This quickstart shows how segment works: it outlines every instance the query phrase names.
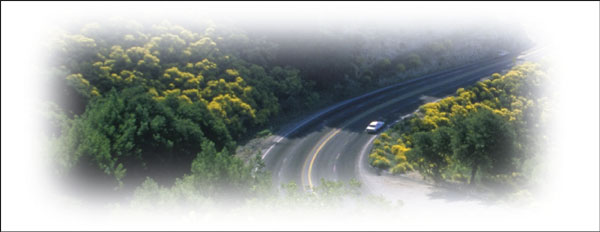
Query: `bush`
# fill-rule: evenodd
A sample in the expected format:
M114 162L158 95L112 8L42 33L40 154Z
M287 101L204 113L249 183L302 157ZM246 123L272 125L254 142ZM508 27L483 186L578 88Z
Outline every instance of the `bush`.
M272 133L270 129L265 129L263 130L258 132L256 136L259 138L267 136L270 136Z
M412 165L411 164L407 162L405 162L397 164L390 170L392 174L403 174L410 171L414 170Z

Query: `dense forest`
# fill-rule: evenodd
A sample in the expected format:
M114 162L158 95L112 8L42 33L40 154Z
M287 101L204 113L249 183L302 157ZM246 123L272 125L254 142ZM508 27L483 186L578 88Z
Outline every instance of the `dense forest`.
M172 23L167 21L143 23L129 20L112 20L75 23L50 40L48 73L44 84L52 89L46 99L48 127L45 132L49 141L55 173L62 177L75 176L94 186L109 190L133 189L143 183L144 188L160 185L175 186L190 182L206 196L216 196L220 192L245 195L260 194L261 186L270 186L270 180L259 159L243 162L233 154L239 142L265 129L273 129L272 122L287 119L350 96L427 73L497 55L499 51L516 52L530 44L510 33L473 28L436 35L424 29L418 33L397 32L387 33L356 30L349 32L336 29L271 34L248 30L230 25L221 26L211 21ZM514 110L486 113L497 117L509 117L513 111L528 106L529 98L513 100L513 92L507 92L509 98L492 98L475 106L495 109L508 103ZM435 117L435 121L425 120L419 131L432 130L450 123L451 119ZM495 96L493 91L509 91L503 81L500 87L485 87L497 80L483 83L485 97ZM400 164L393 159L384 162L398 170ZM460 92L461 99L466 101L471 92ZM406 146L418 150L419 142ZM483 165L483 161L474 161L473 167ZM381 153L381 160L391 159ZM497 130L504 130L503 124Z
M479 181L484 186L505 192L516 191L531 183L542 154L542 149L547 143L547 138L540 134L547 124L549 111L548 96L544 88L548 82L548 78L540 64L526 63L514 67L504 75L494 74L487 80L479 82L470 88L457 90L455 95L422 105L414 114L395 125L375 140L373 150L369 157L371 165L395 174L401 174L415 170L439 183L469 183L473 185Z

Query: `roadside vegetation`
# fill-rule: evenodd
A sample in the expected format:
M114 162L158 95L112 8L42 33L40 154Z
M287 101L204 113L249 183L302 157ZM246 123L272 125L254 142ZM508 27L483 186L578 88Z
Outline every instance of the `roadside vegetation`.
M397 174L418 171L423 176L440 184L468 184L500 194L511 193L527 190L535 181L535 175L544 157L543 149L547 144L547 137L544 133L548 119L548 113L551 108L549 104L549 96L544 87L550 82L542 66L534 63L525 63L514 67L504 75L494 74L488 79L477 83L467 89L459 88L454 95L421 106L413 115L403 120L379 136L375 141L369 161L372 166Z
M457 32L443 39L435 37L423 39L402 35L400 43L392 37L400 34L366 36L356 32L349 34L326 33L319 29L302 36L274 36L244 30L231 25L222 26L210 21L200 21L193 23L145 22L112 19L95 23L75 23L51 40L48 53L49 69L42 83L51 90L44 98L46 105L47 135L54 173L61 178L80 178L94 191L135 193L137 199L152 199L196 201L236 197L247 200L274 192L268 173L259 158L243 160L234 155L238 143L248 138L267 136L274 133L273 122L282 121L347 97L423 74L497 55L499 50L514 52L528 46L527 42L500 33L483 30L475 32L488 36L489 41L473 38L473 31ZM382 152L382 156L395 170L412 169L416 161L404 164ZM436 119L423 125L423 132L445 125ZM445 167L440 163L434 174L440 176ZM473 166L484 167L485 161L475 160ZM401 149L416 148L411 143ZM375 165L385 168L378 160ZM481 46L489 42L495 46ZM497 130L504 131L501 124Z
M217 206L223 209L237 209L245 207L255 209L283 210L294 209L300 207L304 209L335 209L339 207L347 207L364 206L390 208L402 205L395 204L380 197L362 194L361 183L355 180L347 182L339 181L321 180L320 184L316 186L309 192L292 182L280 186L279 191L272 191L264 185L245 186L241 189L252 190L244 193L236 192L231 189L221 189L212 192L218 194L206 194L207 185L202 184L203 180L193 179L197 177L192 175L177 180L173 186L169 187L162 186L149 178L140 185L135 191L129 205L134 209L163 209L188 211L205 207L213 207Z

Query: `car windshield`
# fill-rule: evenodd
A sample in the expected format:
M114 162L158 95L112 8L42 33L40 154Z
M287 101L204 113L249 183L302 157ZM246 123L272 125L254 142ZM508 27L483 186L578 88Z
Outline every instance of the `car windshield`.
M379 122L371 122L369 126L376 126L378 123Z

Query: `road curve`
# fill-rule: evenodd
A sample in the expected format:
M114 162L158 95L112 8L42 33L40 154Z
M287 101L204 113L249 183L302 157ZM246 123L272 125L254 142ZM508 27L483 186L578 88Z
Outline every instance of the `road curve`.
M272 174L274 184L278 186L285 183L294 182L303 186L305 190L309 190L320 183L321 178L329 180L340 180L347 181L352 178L361 179L359 166L368 167L364 158L359 159L376 135L367 134L364 130L368 123L374 120L383 120L388 124L403 115L413 111L423 102L419 99L423 96L441 97L455 92L457 88L468 86L489 75L505 70L513 64L515 55L507 55L502 57L491 59L428 75L384 88L334 105L314 114L286 131L274 136L272 145L263 151L263 159L267 168Z

